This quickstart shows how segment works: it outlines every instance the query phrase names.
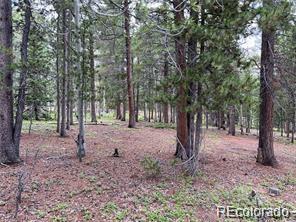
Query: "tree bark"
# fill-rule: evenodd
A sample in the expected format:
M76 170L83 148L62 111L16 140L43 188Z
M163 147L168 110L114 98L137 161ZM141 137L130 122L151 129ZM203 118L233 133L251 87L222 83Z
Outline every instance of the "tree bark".
M144 112L144 121L147 121L148 120L147 115L147 108L146 110L147 106L146 108L146 102L142 103L145 105L143 106Z
M164 81L168 80L167 79L169 74L169 67L168 56L168 52L166 52L164 56L164 73L163 71ZM164 123L168 123L169 121L169 105L167 101L165 101L163 105L163 115ZM166 97L168 94L168 88L166 83L165 82L164 93Z
M67 43L68 49L67 47L68 53L68 59L67 57L68 63L68 67L67 80L66 78L67 84L67 102L66 107L67 111L66 112L67 116L66 127L67 130L70 130L70 126L73 125L73 84L73 79L71 75L72 74L73 64L70 59L72 55L71 54L71 47L70 49L71 43L71 33L72 32L68 31L68 36ZM69 15L69 22L70 20L71 22L72 16ZM68 28L68 30L71 29L71 25L69 23L70 28Z
M185 48L186 42L185 37L185 33L181 33L175 37L176 62L178 75L180 75L179 86L177 90L177 143L175 155L177 157L182 157L183 153L186 152L185 149L187 142L188 135L187 118L186 105L187 107L186 92L186 85L185 81L186 69L186 52ZM173 0L173 4L175 12L174 13L175 24L178 26L182 25L185 19L184 14L184 1L180 0Z
M296 116L296 106L295 101L293 107L292 122L292 130L291 134L292 132L291 139L291 143L294 143L295 138L294 134L295 136L295 130L296 126L295 122Z
M89 42L90 64L90 68L91 86L91 122L97 123L96 112L96 93L95 76L95 72L94 55L94 43L93 34L91 30L90 32L89 38Z
M12 44L12 15L11 0L1 0L0 3L0 87L0 151L0 163L13 163L18 162L18 158L16 154L16 148L13 139L13 92L12 87L13 83L12 64L12 51L13 53Z
M17 108L15 121L14 132L14 141L16 149L16 154L19 159L19 147L23 121L23 114L25 107L25 95L27 83L28 67L28 48L29 36L31 24L31 18L32 14L30 1L28 0L24 0L25 8L25 16L24 18L25 22L23 30L22 40L21 47L21 62L22 64L20 78L18 95Z
M81 49L80 25L80 4L79 0L74 0L75 17L75 21L77 38L77 53L78 51L77 57L78 55L77 63L78 81L78 108L77 106L78 112L79 133L78 136L77 141L77 145L78 147L77 154L80 162L82 161L82 157L86 156L85 155L85 142L84 135L85 137L84 123L83 118L84 120L83 109L83 77L84 79L83 73L81 67L81 57L80 55L82 54Z
M230 105L229 108L229 129L228 133L233 136L235 136L235 107L234 105Z
M56 87L57 95L56 93L57 113L57 125L56 132L59 133L60 131L60 118L61 114L60 97L60 72L59 74L60 66L60 58L59 54L60 36L59 38L60 32L60 14L58 10L57 15L58 13L57 24L57 32L56 45L57 43L56 52Z
M116 105L116 119L119 120L122 118L121 107L121 103L119 98L118 101Z
M259 142L257 158L257 162L258 162L264 165L272 166L276 166L278 163L275 157L273 145L273 94L273 83L274 63L273 52L274 54L275 36L276 30L272 27L263 27L262 34L261 57L260 83L260 96L261 100L260 105L259 130ZM274 5L274 1L268 0L263 0L263 7L270 6Z
M126 121L126 99L124 99L123 104L123 112L122 116L121 121Z
M129 2L128 0L124 0L124 7L125 27L125 31L126 51L126 62L127 82L128 93L129 113L129 123L128 127L130 128L134 128L136 123L135 120L135 115L134 98L133 87L132 70L131 45L130 26L130 17L129 6Z
M247 120L246 133L249 134L251 133L251 108L249 105L249 108L247 112Z
M207 110L205 113L205 118L206 116L205 120L206 118L206 129L210 128L209 127L209 114Z
M66 94L67 85L67 81L66 81L68 73L68 41L67 43L68 37L68 33L67 14L67 9L63 9L63 22L62 20L63 26L63 68L61 90L61 118L60 131L60 135L61 137L65 137L66 135L66 105L67 103L66 98L67 92Z
M243 125L243 106L241 103L240 105L239 119L240 123L240 130L242 136L244 134Z
M139 108L140 103L139 100L140 100L139 96L140 98L140 85L138 81L137 85L136 96L136 112L135 121L138 122L139 122L139 112L140 106Z

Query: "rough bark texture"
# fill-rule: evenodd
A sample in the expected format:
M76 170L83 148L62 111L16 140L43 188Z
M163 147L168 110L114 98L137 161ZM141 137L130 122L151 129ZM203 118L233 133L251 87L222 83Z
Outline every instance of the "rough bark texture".
M125 26L125 30L126 50L126 62L127 82L128 93L129 113L129 123L128 127L130 128L134 128L136 123L135 120L135 114L134 99L132 73L132 66L131 49L131 45L130 26L130 17L129 6L129 2L128 0L124 0L124 6Z
M177 98L178 96L177 103L177 145L176 149L175 156L181 157L183 153L187 143L188 134L187 119L187 115L186 108L187 104L186 95L186 87L185 78L186 66L185 41L185 37L184 33L182 33L175 37L176 62L177 66L177 71L180 76L179 86L177 90ZM173 3L175 11L174 13L175 21L177 26L182 24L185 20L184 15L184 1L180 0L174 0Z
M0 3L0 163L13 163L18 161L15 145L13 141L13 97L12 84L13 84L11 67L12 63L12 17L11 0L1 0Z
M188 137L186 146L186 150L187 158L190 158L193 154L194 156L195 136L195 116L196 112L192 109L192 105L193 105L196 99L197 88L197 84L191 78L189 85L188 95L187 100L187 106L191 110L187 112L187 117ZM195 35L191 35L191 36L188 41L188 57L189 79L191 75L192 76L193 76L193 72L195 72L196 63L197 49L197 39ZM196 17L196 13L192 10L190 14L193 19Z
M27 82L28 68L28 47L29 37L31 22L31 17L32 15L30 1L28 0L24 0L25 6L25 16L24 18L25 22L23 30L21 48L21 60L22 64L20 76L19 87L18 95L17 108L15 121L14 132L14 141L16 148L16 154L19 159L19 149L21 133L23 120L23 114L25 107L25 95Z
M274 166L278 164L274 154L273 141L273 94L273 82L274 64L274 60L273 56L275 40L275 29L263 27L262 34L261 57L260 83L260 96L261 100L260 104L259 137L259 142L257 158L257 162L258 162L264 165ZM263 6L267 6L271 4L274 4L273 1L267 0L263 0Z
M91 122L97 123L96 112L96 93L95 76L95 72L94 55L94 40L92 31L90 31L89 40L89 44L90 68L91 86Z

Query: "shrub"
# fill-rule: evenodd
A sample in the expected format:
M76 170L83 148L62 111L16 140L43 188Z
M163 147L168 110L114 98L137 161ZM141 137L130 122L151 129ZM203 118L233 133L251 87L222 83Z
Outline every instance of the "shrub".
M150 157L144 157L144 158L141 162L141 164L144 170L148 177L155 177L159 176L161 172L160 165L159 161Z

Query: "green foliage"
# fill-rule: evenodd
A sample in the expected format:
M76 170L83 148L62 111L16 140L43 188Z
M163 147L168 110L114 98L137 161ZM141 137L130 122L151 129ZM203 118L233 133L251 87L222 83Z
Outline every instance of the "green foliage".
M161 169L160 164L158 160L151 158L153 157L149 157L145 156L143 160L141 160L141 164L144 170L148 177L156 177L160 175L161 171Z
M103 211L105 213L110 214L115 213L118 209L117 205L116 204L112 202L109 202L104 206Z
M49 221L54 222L67 222L67 218L60 216L55 216L51 217L51 220Z
M175 129L176 127L176 125L171 123L167 123L157 122L158 123L154 123L150 125L148 126L150 126L157 129Z
M90 221L93 217L92 213L90 213L92 212L87 209L83 209L82 211L83 215L83 219L86 221Z
M41 219L45 217L47 213L43 211L39 210L36 212L36 216L39 218L37 219Z

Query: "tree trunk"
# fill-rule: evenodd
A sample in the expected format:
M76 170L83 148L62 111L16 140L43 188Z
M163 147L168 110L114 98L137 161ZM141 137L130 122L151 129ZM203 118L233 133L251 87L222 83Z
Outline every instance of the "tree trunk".
M194 150L195 145L197 145L195 142L196 134L199 138L199 133L196 131L197 121L195 125L195 116L196 112L192 109L192 105L193 105L197 98L197 85L193 79L189 79L189 87L187 99L187 106L189 109L187 112L187 130L188 134L187 143L185 148L186 150L186 154L188 159L195 155L195 148ZM188 64L189 72L192 73L194 72L196 67L197 45L197 39L195 35L193 34L192 33L188 41ZM195 19L198 21L197 13L193 10L191 10L190 12L190 16L194 21ZM193 169L195 164L196 164L193 158L190 162L189 166Z
M16 149L15 145L13 141L13 92L12 87L13 83L12 68L12 51L13 53L12 44L12 15L11 0L1 0L0 3L0 86L1 84L0 91L0 163L13 163L18 162L18 158L16 154Z
M71 99L70 102L70 125L74 125L74 118L73 114L74 104L73 99Z
M292 132L291 139L291 143L295 143L294 142L295 136L294 138L295 131L295 127L296 123L295 125L296 111L296 105L294 101L293 111L292 118L292 130L291 134Z
M96 112L96 93L95 76L95 72L94 55L94 40L92 31L90 31L89 40L89 45L90 63L90 69L91 87L91 122L97 123Z
M126 99L124 99L123 106L123 112L122 116L121 121L126 121Z
M151 114L150 105L148 103L148 122L151 122Z
M131 49L131 45L130 26L130 17L129 6L129 2L128 0L124 0L124 8L125 26L125 30L126 50L126 62L127 82L128 93L129 113L129 123L128 127L130 128L134 128L135 126L135 114L134 99L132 74L132 70Z
M119 98L116 106L116 119L118 120L122 119L121 107L121 103Z
M171 105L171 123L175 123L176 119L176 108L175 107Z
M31 18L32 14L30 1L28 0L24 0L25 6L25 22L23 30L22 40L21 47L21 60L22 64L20 78L19 87L18 98L16 116L15 120L14 133L14 142L16 149L16 154L19 159L19 150L20 140L22 128L23 118L23 114L25 107L25 95L27 83L28 67L28 47L29 37L31 22Z
M210 128L209 127L209 114L207 110L205 114L206 118L206 129Z
M247 112L247 122L246 133L249 134L251 133L251 108L250 106Z
M169 74L169 65L168 56L168 52L166 52L164 56L164 73L163 71L164 81L168 80L167 79ZM168 123L169 121L169 105L167 101L165 101L163 105L163 115L164 123ZM166 83L165 82L164 90L165 98L168 94L168 88Z
M217 126L218 130L223 129L223 130L227 129L225 127L225 123L224 112L222 111L218 111L217 114Z
M282 137L283 137L284 127L284 120L283 109L281 109L280 116L280 126L281 130L280 128L281 136Z
M234 105L230 105L229 108L229 129L228 133L233 136L235 136L235 107Z
M290 123L288 119L285 123L285 125L286 137L289 138L290 136Z
M240 130L242 136L244 134L243 127L243 106L244 105L240 104L240 112L238 113L240 113L239 117L240 125Z
M67 80L66 78L67 86L67 95L66 112L67 116L66 127L67 130L70 130L70 126L73 125L73 116L71 117L73 111L72 108L73 100L72 96L73 92L73 83L71 73L71 69L73 66L73 65L70 58L71 58L71 47L70 49L71 41L71 32L69 31L68 32L67 38L68 37L67 41L68 45L67 43L68 49L67 47L68 53L68 58L67 56L68 65ZM71 21L72 16L69 15L69 21ZM70 28L71 30L71 25ZM69 27L68 29L69 30Z
M147 121L148 118L147 117L146 102L144 102L144 108L143 106L144 112L144 121Z
M136 114L135 118L136 122L139 122L139 107L140 101L139 103L140 97L139 99L140 94L139 96L140 92L140 85L138 81L137 86L136 90L137 88L136 93Z
M186 46L185 33L182 33L175 37L176 62L178 73L180 79L178 84L177 95L177 143L175 155L177 157L182 157L185 148L187 143L188 136L187 115L186 108L187 104L186 95L186 84L185 80L186 64L186 55L185 51ZM173 0L175 23L178 26L182 25L185 19L184 14L184 1L180 0Z
M272 27L263 27L262 34L261 59L260 82L260 96L261 100L260 104L259 133L259 142L257 158L257 162L258 162L264 165L274 166L278 164L278 163L275 157L273 145L273 87L274 60L273 55L274 51L275 37L276 30ZM263 7L275 5L273 0L263 0Z
M68 74L68 41L67 43L68 37L68 33L67 14L68 14L67 9L63 9L63 73L62 77L61 94L61 116L60 135L61 137L65 137L66 135L66 103L67 105L66 97L67 81L66 81Z
M61 115L60 90L60 72L59 74L60 66L60 57L59 53L60 37L60 14L61 13L57 12L58 16L57 21L57 37L56 42L57 46L56 49L56 87L57 95L56 93L57 113L57 125L56 132L59 133L60 131L60 119Z
M77 50L78 54L77 65L77 73L79 74L78 81L78 114L79 132L77 140L77 145L78 147L77 154L80 161L81 163L83 157L85 156L85 140L84 138L85 134L84 129L84 124L83 117L84 119L83 112L83 77L84 79L83 73L81 67L81 59L80 55L82 54L81 49L80 25L80 4L79 0L74 0L75 17L75 21L77 38Z

